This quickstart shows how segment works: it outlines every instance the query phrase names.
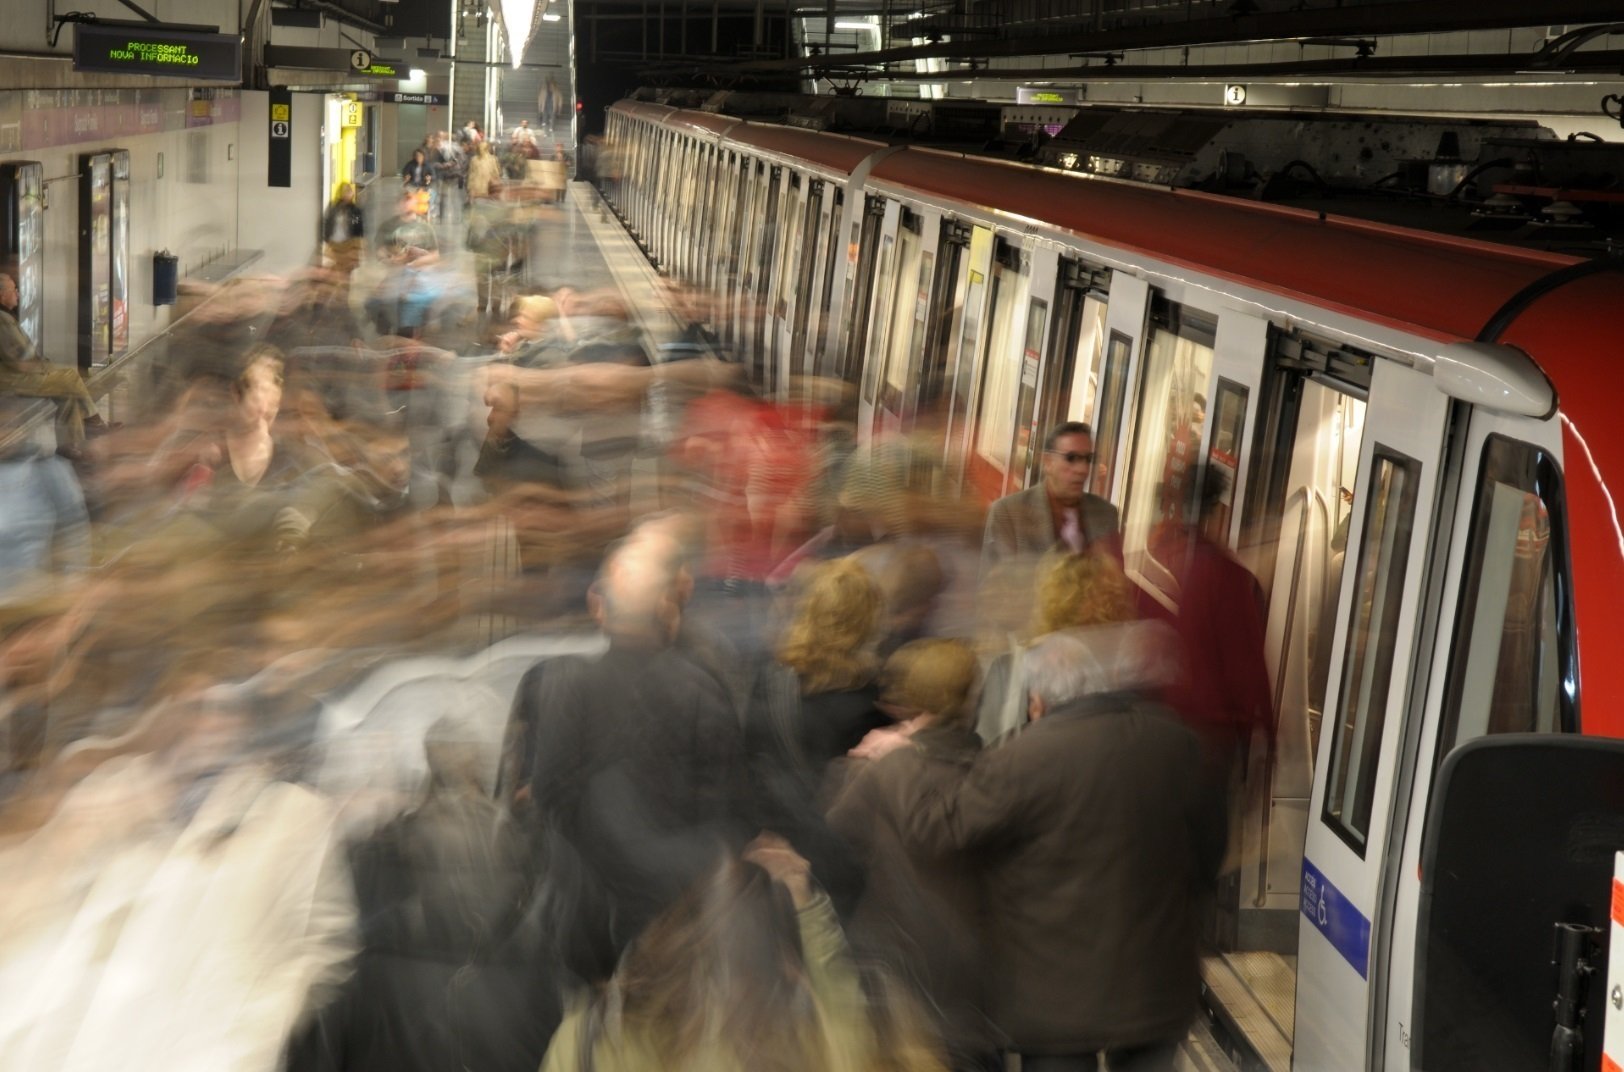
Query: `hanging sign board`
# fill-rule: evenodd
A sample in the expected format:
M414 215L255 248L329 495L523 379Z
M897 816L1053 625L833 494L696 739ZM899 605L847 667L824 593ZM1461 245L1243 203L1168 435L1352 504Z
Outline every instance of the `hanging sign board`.
M242 82L241 37L237 35L167 29L161 24L109 24L75 23L74 28L73 68L79 71L158 76L189 80Z

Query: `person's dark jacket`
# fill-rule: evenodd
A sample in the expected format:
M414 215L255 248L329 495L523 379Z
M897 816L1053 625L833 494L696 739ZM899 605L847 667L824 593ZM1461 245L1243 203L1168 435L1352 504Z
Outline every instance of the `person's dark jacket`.
M444 1069L478 1069L490 1072L534 1072L562 1016L562 995L551 944L531 906L532 879L521 836L501 807L474 792L438 794L355 845L350 853L363 941L355 972L337 1000L291 1042L288 1072L437 1072Z
M861 958L878 960L914 987L935 1014L937 1029L955 1056L967 1060L998 1049L997 1035L985 1015L983 947L984 912L976 853L938 854L911 849L903 835L908 816L891 810L898 799L918 799L927 788L954 783L968 775L980 750L980 740L969 728L941 726L922 729L912 738L912 746L875 761L858 763L827 814L831 828L851 847L867 881L847 929L853 949Z
M364 236L364 215L361 206L353 201L333 201L325 212L323 223L323 239L331 241L335 231L335 224L342 219L346 225L346 236L348 240L361 240Z
M531 799L547 859L544 868L553 917L569 968L588 981L608 978L626 945L689 886L712 868L721 854L738 850L757 830L745 813L743 752L730 701L716 678L674 648L652 649L616 644L597 659L568 656L548 661L542 673L528 678L515 702L515 717L530 724Z
M1178 1040L1195 1014L1198 990L1197 907L1222 854L1224 811L1201 776L1201 750L1195 735L1164 708L1129 693L1104 693L1057 707L978 759L967 778L950 771L928 786L913 778L887 783L889 812L908 818L902 834L911 851L923 854L981 851L988 917L989 1011L1018 1053L1058 1055Z
M745 740L749 754L751 790L761 825L784 836L809 863L843 919L848 918L863 888L863 876L849 845L831 830L824 815L831 764L843 758L869 731L892 723L875 705L877 692L871 685L802 696L799 675L774 659L759 668L746 709Z

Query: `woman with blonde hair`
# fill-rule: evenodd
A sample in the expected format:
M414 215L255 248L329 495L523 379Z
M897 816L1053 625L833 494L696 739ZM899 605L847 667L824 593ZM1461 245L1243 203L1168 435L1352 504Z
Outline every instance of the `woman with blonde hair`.
M1127 621L1135 615L1130 583L1109 555L1086 552L1046 555L1038 568L1032 623L1025 641L1013 644L1010 650L999 655L989 667L976 718L976 731L984 742L991 743L1024 724L1026 711L1019 669L1022 653L1042 637L1062 630Z
M871 646L882 615L882 595L865 569L848 559L816 566L801 593L773 659L759 670L746 712L744 730L754 784L752 790L762 809L762 826L780 831L810 859L843 912L861 887L861 876L850 859L849 851L831 834L823 818L824 786L831 762L843 756L871 730L890 725L890 719L877 707L877 662Z

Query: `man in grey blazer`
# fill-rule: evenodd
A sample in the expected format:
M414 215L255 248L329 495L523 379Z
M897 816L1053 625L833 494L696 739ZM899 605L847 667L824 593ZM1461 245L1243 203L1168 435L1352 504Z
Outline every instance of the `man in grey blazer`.
M997 500L991 507L986 520L982 556L982 575L1013 558L1033 559L1054 548L1081 552L1102 539L1113 550L1118 527L1118 511L1109 501L1085 491L1094 465L1094 448L1090 426L1080 422L1067 422L1053 428L1045 439L1041 483Z

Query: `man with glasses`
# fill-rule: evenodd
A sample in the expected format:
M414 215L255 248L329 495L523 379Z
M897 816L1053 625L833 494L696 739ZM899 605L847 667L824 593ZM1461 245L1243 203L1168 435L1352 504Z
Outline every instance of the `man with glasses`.
M1066 422L1052 429L1045 440L1042 483L997 500L989 510L985 528L982 563L983 576L993 568L1014 558L1035 558L1053 549L1081 553L1104 539L1106 548L1113 548L1118 529L1118 512L1110 502L1086 491L1094 466L1095 454L1090 426L1080 422Z

